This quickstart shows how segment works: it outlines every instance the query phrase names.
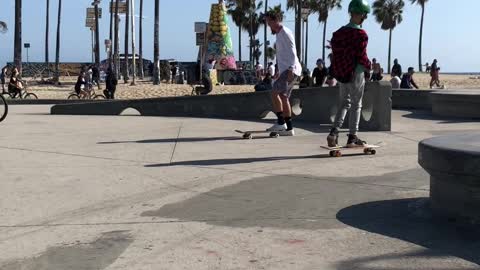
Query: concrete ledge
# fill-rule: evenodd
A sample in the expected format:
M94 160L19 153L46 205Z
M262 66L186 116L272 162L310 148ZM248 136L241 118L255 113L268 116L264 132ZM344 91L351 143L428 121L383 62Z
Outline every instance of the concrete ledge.
M54 105L51 110L51 114L96 115L118 115L128 108L136 109L143 116L201 117L233 119L260 119L265 117L271 110L270 92L259 92L255 93L248 93L202 96L192 96L148 99L138 100L108 101L79 104ZM339 88L311 88L305 89L293 90L291 101L296 121L307 121L322 124L330 124L333 120L340 102ZM389 83L368 83L366 87L360 128L364 130L379 131L389 131L391 127L391 87Z
M431 110L432 106L430 95L431 97L432 90L408 90L396 89L392 91L392 107L395 109L412 109Z
M57 99L7 99L8 106L9 105L41 105L62 104L76 104L81 103L104 102L107 100L77 100Z
M419 163L430 175L430 195L432 208L439 214L454 217L472 218L476 219L480 218L480 132L479 134L446 136L433 138L422 141L419 145Z
M453 117L472 118L480 118L480 91L472 90L470 91L464 91L446 92L448 91L435 92L431 94L432 104L432 111L434 115L443 116Z

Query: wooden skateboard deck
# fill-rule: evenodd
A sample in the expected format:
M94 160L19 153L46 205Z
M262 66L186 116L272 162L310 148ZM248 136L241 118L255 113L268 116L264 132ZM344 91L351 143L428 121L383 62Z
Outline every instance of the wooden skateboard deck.
M235 130L235 132L242 134L244 135L242 137L245 139L253 139L253 134L264 134L268 133L270 137L274 138L278 138L280 135L280 133L278 132L273 132L264 130L248 131Z
M321 146L321 148L325 149L330 151L329 154L331 157L341 157L342 155L342 151L356 151L360 150L364 152L364 154L369 155L375 155L376 153L376 148L380 148L382 146L378 145L370 144L366 144L366 145L359 147L350 148L345 146L330 147L326 146Z

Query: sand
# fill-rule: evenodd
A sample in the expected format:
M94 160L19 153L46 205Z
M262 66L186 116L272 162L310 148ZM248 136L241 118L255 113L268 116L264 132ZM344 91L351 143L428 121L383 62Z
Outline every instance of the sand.
M192 91L192 87L186 84L184 85L163 83L155 87L150 81L138 81L137 85L133 86L124 83L120 81L117 89L116 98L121 99L135 99L161 97L181 96L190 95ZM65 99L73 91L74 83L76 78L70 77L65 77L61 78L63 85L59 87L51 85L38 85L35 81L27 79L29 86L29 91L36 93L40 99ZM480 80L477 76L465 75L449 75L441 74L440 79L447 89L480 89ZM241 93L254 91L254 85L227 85L223 86L215 86L212 94ZM430 80L430 75L417 73L413 77L421 89L428 89ZM386 75L384 80L389 80L390 76ZM101 94L101 91L96 92Z

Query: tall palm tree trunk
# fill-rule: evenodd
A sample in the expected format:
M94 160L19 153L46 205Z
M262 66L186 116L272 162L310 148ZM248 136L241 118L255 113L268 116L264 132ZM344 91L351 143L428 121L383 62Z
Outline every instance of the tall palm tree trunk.
M14 44L14 64L18 69L20 73L22 69L22 0L15 0L15 23Z
M393 29L390 29L389 32L389 41L388 58L388 70L390 74L391 71L391 57L392 41L392 35Z
M95 17L95 63L98 68L100 65L100 50L99 27L99 13L98 4L96 4L94 5Z
M114 0L111 0L110 3L110 22L109 35L109 39L111 43L111 45L108 57L109 59L109 66L111 69L112 64L112 60L113 44L113 19L114 13L111 7L113 7Z
M295 41L297 56L298 58L301 54L301 45L300 47L301 41L301 23L302 21L301 14L302 0L297 0L297 4L295 8Z
M327 23L327 18L324 22L323 35L323 41L322 54L322 58L325 62L326 56L326 39Z
M114 31L114 58L115 72L118 78L119 74L119 66L120 68L119 59L119 6L120 0L116 0L115 3L115 12Z
M308 53L309 35L309 22L308 17L305 22L305 55L305 68L308 68Z
M130 0L126 0L126 7L125 26L125 36L124 53L125 57L124 68L124 83L128 83L129 79L129 31L130 27L129 29L130 5Z
M131 85L135 85L136 83L136 49L135 30L136 32L135 23L135 0L132 0L131 5L131 20L132 20L131 24L132 28L131 27L132 35L132 81Z
M48 74L49 72L49 12L50 0L46 0L46 21L45 40L45 65L47 69Z
M153 84L155 85L159 85L160 83L160 71L159 50L159 0L155 0L155 9L154 30L154 67Z
M144 77L144 73L143 54L143 2L145 1L141 0L140 1L140 11L139 34L139 57L140 73L140 77L143 81Z
M241 32L242 28L240 25L238 30L239 40L239 61L242 62L242 39Z
M423 68L422 63L423 63L422 58L422 46L423 32L424 16L425 8L426 7L422 6L422 10L421 21L420 29L419 46L419 71L422 72L423 72Z
M266 51L267 53L267 23L265 23L264 26L264 69L268 68L267 67L267 56ZM268 0L265 0L265 15L268 11Z
M56 46L55 74L55 82L59 82L60 73L59 69L60 55L60 44L61 24L61 14L62 4L62 0L59 0L58 8L57 27Z

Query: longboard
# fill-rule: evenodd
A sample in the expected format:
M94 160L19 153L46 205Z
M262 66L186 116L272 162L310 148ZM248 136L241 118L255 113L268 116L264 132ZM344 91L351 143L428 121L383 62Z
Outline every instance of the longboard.
M354 147L352 148L344 146L331 147L325 146L321 146L321 148L325 149L330 151L329 154L331 157L341 157L342 155L342 151L352 151L359 150L363 151L364 154L369 155L375 155L376 153L376 148L380 148L381 146L380 145L366 144L366 145L359 147Z
M277 138L281 135L280 134L279 132L273 132L264 130L248 131L235 130L235 132L242 134L243 134L243 139L253 139L253 134L264 134L269 133L269 137L276 138Z

